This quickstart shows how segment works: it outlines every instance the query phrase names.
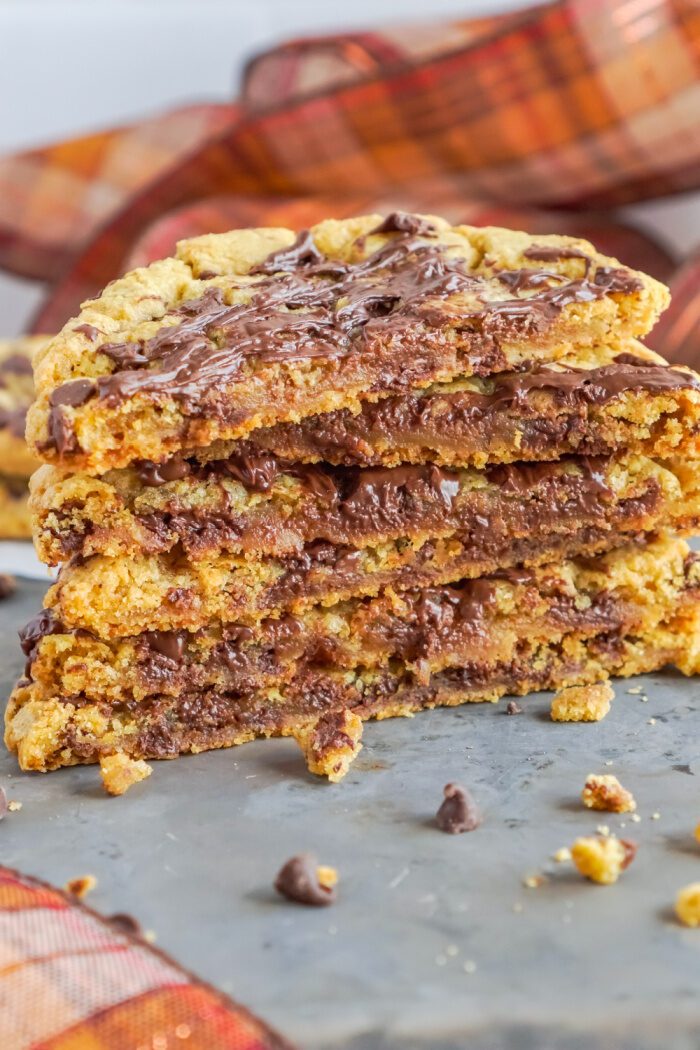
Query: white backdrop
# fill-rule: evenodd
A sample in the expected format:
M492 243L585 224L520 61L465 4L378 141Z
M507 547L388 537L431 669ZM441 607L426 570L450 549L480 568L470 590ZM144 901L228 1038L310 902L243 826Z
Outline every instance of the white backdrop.
M357 0L342 5L331 0L0 0L0 152L18 149L136 117L178 102L202 99L224 99L234 94L238 69L248 55L288 36L401 20L482 14L525 6L520 0ZM700 240L700 197L634 208L634 213L682 250ZM33 284L0 275L0 334L20 332L42 294Z

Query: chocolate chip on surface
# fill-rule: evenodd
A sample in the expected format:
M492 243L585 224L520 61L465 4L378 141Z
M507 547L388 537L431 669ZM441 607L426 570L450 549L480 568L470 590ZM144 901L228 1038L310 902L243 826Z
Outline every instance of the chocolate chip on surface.
M516 715L522 713L522 708L516 701L512 700L507 703L506 709L506 715Z
M313 855L306 853L291 857L279 871L274 883L275 889L287 899L301 904L312 906L324 906L334 903L336 899L335 885L337 881L337 874L334 869L318 866Z
M144 932L140 924L137 919L127 913L116 913L106 918L106 922L117 932L130 936L140 938L144 938Z
M447 834L457 834L475 830L482 822L482 816L474 800L469 792L459 784L449 782L444 788L444 799L436 815L436 822L439 829Z

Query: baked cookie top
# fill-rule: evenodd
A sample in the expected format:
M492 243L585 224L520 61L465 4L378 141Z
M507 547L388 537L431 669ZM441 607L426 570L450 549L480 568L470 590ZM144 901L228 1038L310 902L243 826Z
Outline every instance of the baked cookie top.
M180 242L174 256L125 275L90 302L36 358L37 401L29 416L28 438L43 460L99 473L141 457L159 461L183 448L204 447L215 440L241 438L256 428L341 408L359 409L362 403L462 376L493 374L533 360L551 361L574 349L646 334L668 302L668 291L658 282L597 253L588 242L557 236L537 237L497 228L456 227L437 217L398 213L325 221L300 234L277 228L240 230Z

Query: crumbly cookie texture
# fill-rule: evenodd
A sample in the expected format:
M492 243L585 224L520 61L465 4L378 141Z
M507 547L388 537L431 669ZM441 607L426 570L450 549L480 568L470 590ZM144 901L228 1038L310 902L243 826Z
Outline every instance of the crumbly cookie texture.
M429 538L456 538L467 531L501 563L508 545L537 531L549 538L577 528L619 532L655 529L661 520L678 528L684 515L692 527L700 511L700 479L690 451L660 461L635 452L593 457L571 456L551 463L496 465L487 471L445 468L429 463L357 471L353 467L295 464L268 454L256 457L237 455L208 462L184 461L163 465L146 464L93 477L83 473L67 474L45 465L31 479L30 506L38 553L47 564L57 564L75 555L161 554L180 547L191 561L211 559L222 553L278 557L299 554L305 546L321 541L341 547L376 548L408 538L413 546Z
M576 631L556 641L518 651L509 664L479 665L467 671L458 666L433 675L422 685L395 662L371 669L309 667L282 687L273 686L248 693L242 706L239 693L191 688L175 696L155 695L137 703L110 708L103 700L74 703L75 695L56 693L40 682L20 681L11 695L6 712L6 745L17 753L21 768L43 771L65 765L99 761L102 756L123 752L134 758L172 758L181 753L231 746L264 736L294 735L320 710L351 710L363 719L411 715L423 709L471 702L494 701L504 694L518 695L586 680L595 681L610 674L631 676L674 664L688 674L700 671L700 612L695 594L685 591L666 620L635 629L631 635L617 634L614 648L608 645L609 632L585 637Z
M468 375L500 372L532 360L557 360L573 348L611 344L647 333L669 300L665 286L598 253L588 242L562 237L537 237L496 228L453 227L437 217L371 215L340 221L326 220L298 237L289 229L240 230L181 242L175 256L115 280L64 329L36 359L37 399L27 422L30 444L45 460L100 473L142 458L160 461L179 450L242 437L257 428L344 408L358 411L363 401Z
M94 875L88 874L89 875L79 876L69 880L65 885L65 892L78 899L81 900L97 886L97 879Z
M144 760L136 760L123 753L117 753L100 757L100 772L104 788L108 794L118 796L123 794L135 784L145 779L151 775L152 769Z
M39 459L28 446L25 440L26 414L34 398L32 361L38 351L46 347L50 340L50 336L27 336L9 340L0 340L0 461L3 473L27 479L39 464Z
M697 928L700 924L700 882L694 882L682 888L677 895L675 905L675 911L678 918L683 925L690 927Z
M359 716L350 710L342 710L324 715L314 723L297 731L294 735L304 755L309 771L320 776L325 776L330 782L339 782L345 775L362 748L361 740L363 724Z
M633 862L637 848L635 843L609 835L597 835L578 838L571 847L571 858L578 871L584 876L594 882L605 885L615 884L622 872Z
M573 685L559 691L552 700L551 709L551 717L553 721L566 722L593 722L602 720L609 713L611 702L614 698L614 691L609 682L601 682L593 685Z
M575 638L582 642L602 632L647 631L673 614L679 602L693 598L700 587L700 560L682 540L670 539L611 553L593 565L585 558L466 581L456 585L381 594L373 598L353 598L329 607L313 606L293 617L284 616L246 625L213 623L196 631L146 631L136 636L110 639L67 627L51 611L40 612L20 633L28 663L26 673L52 693L128 707L156 694L176 697L193 689L244 695L253 690L285 686L311 666L324 664L346 669L380 668L399 660L419 684L447 668L492 668L526 662L527 655L561 638L568 658ZM320 724L319 739L334 725ZM693 667L695 646L686 654Z
M605 775L589 774L582 792L582 800L585 806L590 809L620 813L633 812L638 808L632 793L623 787L615 775Z

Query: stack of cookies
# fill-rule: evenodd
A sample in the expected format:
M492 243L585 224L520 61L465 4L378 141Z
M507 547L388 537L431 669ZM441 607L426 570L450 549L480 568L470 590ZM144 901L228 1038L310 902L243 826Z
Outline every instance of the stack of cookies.
M700 570L683 539L700 522L700 477L697 472L700 379L687 369L671 367L640 343L669 299L664 286L601 255L585 241L451 225L437 218L397 213L322 223L298 236L286 229L244 230L182 242L174 256L116 280L38 356L28 436L44 464L32 479L33 537L42 560L62 568L41 612L22 633L28 668L8 703L6 740L27 770L100 760L105 766L242 743L257 736L294 735L313 770L338 779L356 752L363 720L646 671L672 662L688 673L696 671Z
M45 337L37 336L0 341L0 539L22 539L31 537L28 503L28 480L39 465L39 460L28 448L25 441L26 413L33 399L32 355L49 340Z

